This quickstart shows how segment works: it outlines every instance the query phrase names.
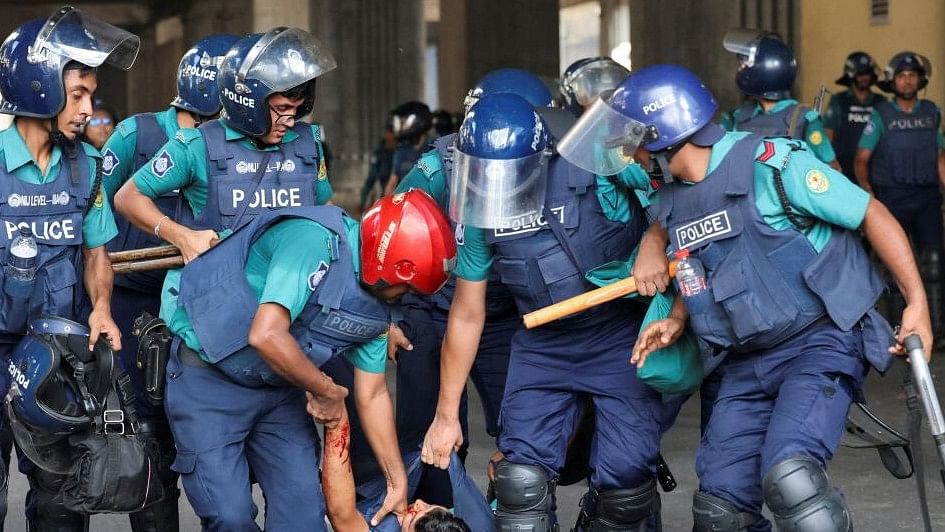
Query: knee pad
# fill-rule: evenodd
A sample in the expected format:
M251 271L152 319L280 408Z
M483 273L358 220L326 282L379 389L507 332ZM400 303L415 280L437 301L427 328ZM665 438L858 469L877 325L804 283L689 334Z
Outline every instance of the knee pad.
M554 518L555 500L555 482L549 479L544 470L538 466L518 464L502 459L495 467L495 491L497 503L496 514L496 529L500 532L551 532L557 529Z
M844 499L830 484L825 470L818 462L808 457L793 457L782 461L771 468L765 475L762 482L764 499L775 518L778 529L783 532L846 532L852 529L852 521Z
M733 504L723 499L701 491L695 491L693 499L693 506L694 532L739 532L747 530L762 518L752 513L739 511Z
M598 492L593 490L588 494L592 500L586 501L582 516L583 523L577 528L592 532L658 532L662 529L659 517L661 503L655 480L651 479L642 486L631 489L615 489Z

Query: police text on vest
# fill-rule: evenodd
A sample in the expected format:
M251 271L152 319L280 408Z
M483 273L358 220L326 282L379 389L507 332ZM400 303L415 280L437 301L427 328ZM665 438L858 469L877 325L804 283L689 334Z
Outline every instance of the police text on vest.
M722 211L707 216L701 219L676 228L676 237L679 248L691 247L695 245L723 234L730 233L732 230L727 211Z

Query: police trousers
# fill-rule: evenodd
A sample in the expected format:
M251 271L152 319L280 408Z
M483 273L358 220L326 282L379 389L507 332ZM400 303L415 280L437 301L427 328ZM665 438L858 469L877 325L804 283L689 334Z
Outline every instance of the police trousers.
M761 516L763 501L761 480L771 467L792 456L806 456L816 460L825 466L837 449L843 433L846 415L855 393L862 385L868 366L864 355L861 329L858 324L850 331L842 331L831 322L820 321L775 347L751 353L729 355L722 367L722 378L710 419L697 454L696 467L702 491L729 501L741 511ZM771 523L762 518L751 530L771 530Z
M660 395L637 378L636 368L628 362L641 319L620 313L591 327L557 329L552 325L532 330L521 330L513 337L508 379L500 417L499 448L510 462L541 466L551 478L556 478L565 461L568 441L573 433L581 396L588 396L595 405L596 427L590 446L591 487L601 490L638 487L653 478L665 414Z
M166 412L177 446L177 456L171 468L180 474L184 490L205 531L222 532L260 531L255 520L257 509L252 498L249 472L251 468L266 498L265 529L270 532L309 530L325 530L325 506L319 478L320 444L313 421L306 411L304 391L291 387L246 388L233 382L212 366L202 362L180 340L167 365Z

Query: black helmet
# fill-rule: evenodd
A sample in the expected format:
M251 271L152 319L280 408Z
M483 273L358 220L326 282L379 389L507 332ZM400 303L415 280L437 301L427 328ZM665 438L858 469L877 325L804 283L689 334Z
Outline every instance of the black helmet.
M419 135L428 131L433 126L433 115L429 107L424 103L417 101L409 101L398 106L391 111L392 119L393 131L397 139L404 139Z
M843 74L834 82L839 85L849 86L859 74L868 73L872 75L872 83L876 83L878 79L878 66L870 55L861 51L856 51L848 55L844 63Z
M895 75L901 72L911 70L917 72L920 78L919 80L918 91L926 87L928 83L928 79L931 74L931 65L929 61L925 56L909 51L903 51L893 56L889 61L884 69L884 79L877 85L885 92L894 92L894 87L893 82Z
M782 100L790 97L790 91L797 74L797 62L793 52L780 36L771 32L739 28L728 31L722 44L725 49L738 55L740 66L736 76L736 84L743 94L768 100Z

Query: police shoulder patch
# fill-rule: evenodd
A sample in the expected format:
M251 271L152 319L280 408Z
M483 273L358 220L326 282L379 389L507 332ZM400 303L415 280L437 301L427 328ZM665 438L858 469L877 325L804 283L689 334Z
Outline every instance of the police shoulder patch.
M815 130L809 134L808 139L809 143L815 146L820 145L823 141L823 135L819 130Z
M316 269L312 272L310 274L308 278L308 289L314 292L327 273L329 269L329 265L324 261L320 261Z
M830 186L829 177L822 171L817 169L811 169L806 174L805 179L805 183L809 191L818 194L826 193Z
M113 170L117 167L120 161L116 154L110 149L106 149L102 155L103 158L102 165L103 174L108 176L112 174Z
M160 178L164 177L169 170L175 166L173 159L167 151L163 150L152 160L151 167L152 172L156 176Z

